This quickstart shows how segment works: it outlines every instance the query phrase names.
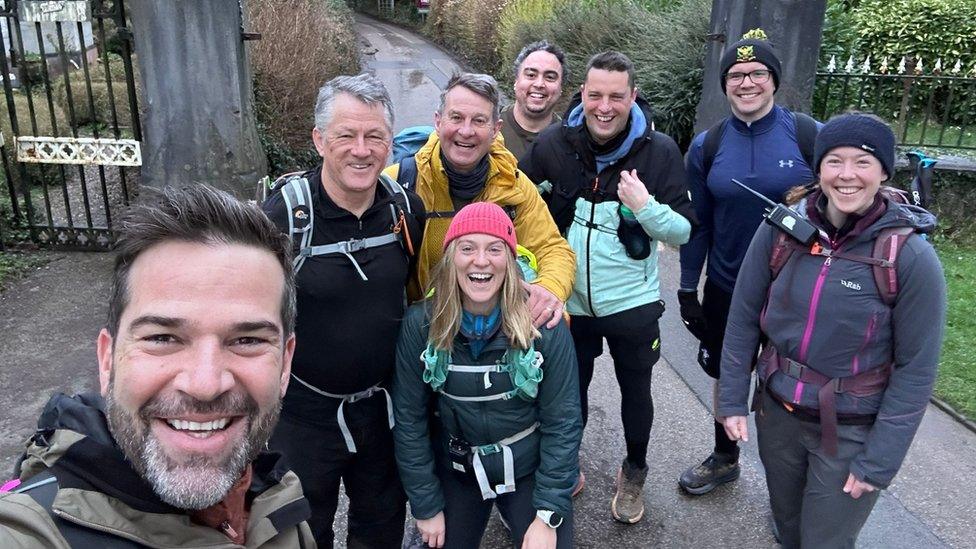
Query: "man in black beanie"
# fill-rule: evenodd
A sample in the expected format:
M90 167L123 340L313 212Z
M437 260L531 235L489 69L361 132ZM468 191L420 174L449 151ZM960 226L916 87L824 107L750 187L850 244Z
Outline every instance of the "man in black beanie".
M819 124L809 117L777 106L773 98L780 81L781 65L774 48L761 29L753 29L726 50L721 59L721 85L733 114L694 138L686 157L688 183L699 224L694 228L689 242L681 247L681 279L678 297L682 319L691 333L701 341L697 360L708 375L718 381L721 352L732 293L741 262L751 238L762 219L764 204L730 181L733 177L775 201L782 201L784 193L790 188L813 180L813 147ZM708 493L720 484L736 480L740 473L737 443L728 438L722 425L717 420L714 424L715 447L705 461L686 470L679 479L679 485L688 493L698 495ZM702 298L699 302L699 282L702 270L707 265Z

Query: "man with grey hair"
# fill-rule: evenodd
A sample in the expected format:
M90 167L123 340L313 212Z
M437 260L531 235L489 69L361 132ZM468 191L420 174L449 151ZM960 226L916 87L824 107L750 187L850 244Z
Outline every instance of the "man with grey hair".
M501 116L503 123L501 130L506 146L517 158L521 159L540 132L549 126L562 120L554 110L562 92L562 86L566 76L565 55L561 48L543 40L528 44L521 50L514 62L514 103L502 110Z
M443 239L456 211L471 202L486 201L501 205L513 220L520 245L533 254L538 266L535 279L524 283L534 324L554 327L562 318L563 304L572 286L575 269L575 257L565 240L559 235L554 222L533 183L517 169L517 160L505 146L498 134L501 126L498 85L494 78L485 74L464 73L453 76L441 95L439 108L434 117L436 131L414 156L416 178L412 185L429 213L423 243L419 248L417 267L408 287L410 301L420 300L426 293L432 270L441 257ZM400 163L384 171L392 177L400 177Z
M405 517L405 500L398 478L392 445L390 400L386 389L394 371L395 345L405 304L404 291L413 261L412 250L419 248L423 234L424 208L419 198L380 173L391 150L393 117L391 100L383 84L372 75L340 76L323 85L317 99L312 140L323 161L320 167L281 179L263 209L282 231L291 235L297 252L297 347L292 370L293 384L284 399L281 421L271 440L271 447L282 452L301 480L312 507L310 525L320 547L334 546L333 522L337 507L340 479L350 500L348 516L348 547L400 547Z
M197 185L185 190L166 189L158 205L137 207L127 215L117 245L107 326L96 337L101 394L56 395L47 403L17 468L19 477L0 489L0 547L200 547L204 546L297 547L313 543L306 519L311 515L296 475L287 471L279 456L263 452L279 414L294 351L295 293L289 242L259 210L209 186Z

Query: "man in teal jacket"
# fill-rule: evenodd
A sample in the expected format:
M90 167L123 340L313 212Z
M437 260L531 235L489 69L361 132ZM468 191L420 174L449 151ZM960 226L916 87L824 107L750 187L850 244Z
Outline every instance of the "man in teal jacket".
M680 150L671 138L654 130L649 107L637 94L632 61L619 52L604 52L593 57L588 64L580 94L575 97L561 125L546 129L518 164L539 186L554 218L576 254L576 281L566 309L572 316L571 328L578 360L583 418L587 415L587 389L592 378L595 358L603 352L603 338L608 342L621 392L621 407L627 453L618 476L617 489L611 508L615 520L635 524L644 514L642 491L647 470L646 453L654 413L650 389L652 368L660 356L659 319L665 307L660 299L657 241L676 246L688 241L693 215Z

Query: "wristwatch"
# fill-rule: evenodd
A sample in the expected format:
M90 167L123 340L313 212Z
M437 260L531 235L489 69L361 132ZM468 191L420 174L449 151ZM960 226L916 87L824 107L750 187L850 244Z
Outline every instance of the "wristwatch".
M546 525L553 529L560 527L563 522L563 517L554 511L548 510L538 510L536 514L538 518L542 520Z

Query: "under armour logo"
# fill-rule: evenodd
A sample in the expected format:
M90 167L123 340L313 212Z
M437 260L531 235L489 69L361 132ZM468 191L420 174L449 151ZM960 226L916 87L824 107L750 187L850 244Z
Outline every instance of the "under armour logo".
M782 168L787 167L791 168L795 165L793 160L779 160L779 167Z

